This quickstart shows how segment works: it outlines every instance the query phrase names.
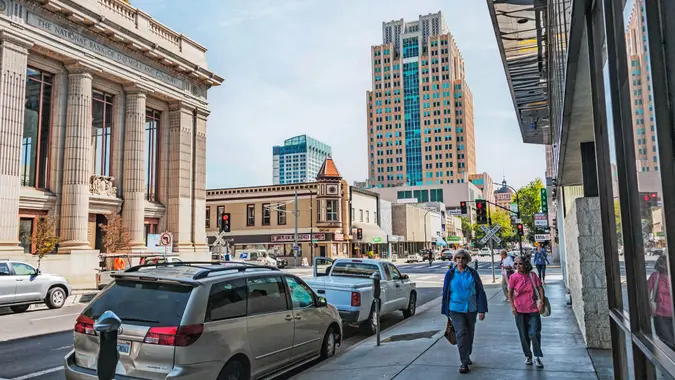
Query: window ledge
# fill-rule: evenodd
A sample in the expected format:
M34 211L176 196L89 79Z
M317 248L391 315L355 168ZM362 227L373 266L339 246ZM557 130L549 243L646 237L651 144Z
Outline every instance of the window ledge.
M51 192L28 187L22 187L20 193L19 208L24 209L39 210L50 211L55 206L57 197Z

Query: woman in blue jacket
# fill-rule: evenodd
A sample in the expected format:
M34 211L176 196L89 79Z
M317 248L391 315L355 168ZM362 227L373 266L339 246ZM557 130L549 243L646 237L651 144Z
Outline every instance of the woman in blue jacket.
M458 348L461 362L459 373L468 373L472 363L470 359L474 338L476 319L483 320L488 309L488 304L486 295L479 273L468 266L471 260L470 254L466 250L462 249L455 253L454 260L457 265L446 272L444 283L441 312L451 320L456 332Z

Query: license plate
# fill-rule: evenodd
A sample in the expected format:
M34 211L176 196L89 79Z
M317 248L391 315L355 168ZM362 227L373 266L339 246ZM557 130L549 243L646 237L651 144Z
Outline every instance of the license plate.
M131 342L126 341L122 341L117 343L117 349L121 356L122 355L128 355L130 354L131 346Z

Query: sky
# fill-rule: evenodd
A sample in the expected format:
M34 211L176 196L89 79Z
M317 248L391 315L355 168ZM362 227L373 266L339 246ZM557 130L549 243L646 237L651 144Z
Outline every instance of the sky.
M417 20L419 16L442 11L446 22L464 57L468 83L473 93L478 172L487 172L498 183L505 176L510 185L519 187L545 175L545 146L523 143L485 0L166 0L131 0L131 4L150 14L157 20L207 47L208 69L226 79L222 85L211 89L208 96L211 110L207 133L207 188L266 185L272 183L272 147L295 135L307 134L332 146L333 158L342 176L350 182L367 179L366 91L372 89L370 56L371 46L382 44L382 22L403 18L407 21Z

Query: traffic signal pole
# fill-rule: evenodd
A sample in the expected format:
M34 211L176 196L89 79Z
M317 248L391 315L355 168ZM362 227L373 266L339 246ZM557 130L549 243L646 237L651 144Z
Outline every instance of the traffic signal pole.
M298 238L298 193L296 189L294 197L295 203L294 218L295 222L294 235L294 266L297 267L298 249L299 251Z
M491 255L492 279L492 283L496 283L495 263L494 252L494 240L490 238L491 248ZM487 208L488 214L488 224L491 231L492 228L492 221L491 216L490 209L489 207Z

